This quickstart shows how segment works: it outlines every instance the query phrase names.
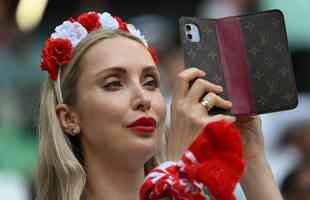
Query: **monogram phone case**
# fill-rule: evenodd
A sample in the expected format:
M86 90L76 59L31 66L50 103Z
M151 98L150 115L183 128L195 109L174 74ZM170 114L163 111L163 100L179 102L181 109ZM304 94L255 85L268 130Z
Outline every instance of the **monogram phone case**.
M219 95L233 103L232 109L228 111L212 109L213 111L236 115L253 115L292 109L297 106L297 93L292 63L289 50L283 15L280 10L272 10L238 16L229 17L218 19L204 19L192 17L181 17L179 21L180 29L180 35L184 51L184 56L185 66L201 68L207 73L205 79L223 86L224 92ZM194 42L189 39L188 32L188 24L193 24L198 27L200 38L200 42Z

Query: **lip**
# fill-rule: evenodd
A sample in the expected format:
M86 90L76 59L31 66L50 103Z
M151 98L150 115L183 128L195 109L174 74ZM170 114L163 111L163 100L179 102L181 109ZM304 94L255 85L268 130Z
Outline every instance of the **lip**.
M129 128L135 131L136 132L148 134L153 133L156 128L156 120L154 118L150 117L140 117L135 121L127 126L127 128Z

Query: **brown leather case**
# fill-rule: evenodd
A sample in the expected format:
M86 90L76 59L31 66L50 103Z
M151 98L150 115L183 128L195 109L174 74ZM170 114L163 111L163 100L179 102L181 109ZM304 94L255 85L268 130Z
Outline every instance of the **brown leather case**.
M293 69L288 44L283 15L280 10L272 10L238 16L229 17L218 19L204 19L192 17L181 17L179 21L180 29L180 35L184 50L185 67L195 67L203 69L207 72L206 79L224 87L224 92L219 95L233 102L233 107L228 113L223 110L212 110L216 113L220 112L223 113L237 115L253 115L292 109L297 106L297 93ZM190 23L197 25L200 33L200 42L192 42L186 38L185 26Z

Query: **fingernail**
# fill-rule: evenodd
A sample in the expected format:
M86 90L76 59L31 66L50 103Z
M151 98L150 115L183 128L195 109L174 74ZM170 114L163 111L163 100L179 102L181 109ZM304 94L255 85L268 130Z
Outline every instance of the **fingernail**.
M236 117L232 116L231 117L231 121L235 122L236 121Z

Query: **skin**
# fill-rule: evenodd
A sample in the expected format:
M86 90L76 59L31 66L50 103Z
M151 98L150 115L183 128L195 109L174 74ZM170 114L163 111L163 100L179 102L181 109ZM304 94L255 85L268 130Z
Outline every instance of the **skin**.
M78 84L78 104L70 107L64 104L58 105L56 109L64 129L68 134L72 134L71 127L77 127L80 131L79 135L84 151L88 181L86 198L91 200L108 199L138 199L139 186L143 183L143 165L154 153L158 134L158 128L153 136L141 137L124 127L143 115L152 116L158 121L159 126L163 124L165 111L163 98L158 88L152 91L147 83L153 79L141 72L147 66L155 66L148 51L140 44L126 38L119 37L102 41L91 47L83 57L81 61L82 72ZM275 200L282 199L264 155L264 147L260 121L258 117L237 118L223 115L209 116L206 108L199 103L200 98L207 92L206 98L209 102L209 110L214 106L228 109L232 106L231 102L225 100L216 95L223 91L221 87L205 80L201 79L206 73L196 68L185 69L178 74L171 107L171 128L168 132L168 160L178 160L183 152L192 142L207 123L219 120L235 122L240 129L244 144L244 152L247 168L241 183L247 197L252 200L271 199ZM108 79L103 72L114 66L118 66L126 70L126 74ZM103 86L108 82L118 80L121 86L115 86L116 91L105 90ZM190 89L189 84L193 79L197 79Z
M241 133L243 143L244 157L246 164L246 170L240 182L247 198L251 200L264 200L268 199L279 200L283 199L280 193L277 185L265 156L263 137L261 126L261 119L257 116L239 117L235 117L224 115L219 115L209 116L208 111L214 106L226 109L231 108L232 103L223 99L218 94L222 92L222 87L200 78L205 76L205 72L195 68L190 68L179 73L176 84L176 88L171 107L172 118L171 121L171 129L168 136L168 145L169 159L173 160L177 160L184 151L198 135L202 130L205 125L211 122L219 120L223 120L236 123ZM198 100L207 92L208 94L204 97L210 102L207 110ZM189 89L190 81L197 79L190 88Z
M158 126L164 123L165 109L164 99L159 90L159 72L153 61L151 55L143 45L135 41L123 37L111 38L99 42L90 48L82 58L80 65L82 71L77 85L78 95L77 105L67 109L65 105L58 106L58 110L64 115L75 116L70 118L74 118L72 125L80 127L80 137L84 153L88 177L88 188L87 199L136 199L138 193L139 187L143 181L144 175L144 163L154 155L159 133ZM125 127L135 121L142 116L153 117L157 122L157 128L153 134L148 136L142 136ZM66 124L66 120L63 120L63 125L69 127L70 124Z

